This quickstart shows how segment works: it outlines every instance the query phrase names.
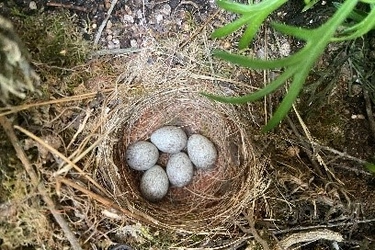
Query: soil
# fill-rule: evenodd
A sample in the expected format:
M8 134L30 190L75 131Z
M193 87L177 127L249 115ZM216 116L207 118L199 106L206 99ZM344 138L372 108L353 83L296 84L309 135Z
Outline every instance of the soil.
M319 240L307 243L300 248L305 249L375 249L375 195L373 191L375 187L375 176L364 167L358 160L375 161L375 139L370 122L375 116L369 117L368 109L374 109L374 103L363 97L368 90L361 82L358 71L353 68L353 56L349 52L357 52L356 48L369 45L358 41L351 44L339 44L329 48L309 77L306 87L297 103L297 109L304 125L293 111L275 132L264 135L259 133L259 127L254 125L254 140L271 167L265 171L270 180L270 185L264 195L257 200L255 208L255 227L261 236L269 242L277 242L294 233L326 229L341 233L344 239L336 248L335 243L328 240ZM234 15L222 11L218 12L214 1L191 0L193 1L167 0L149 1L130 0L117 2L96 45L99 50L130 49L141 49L147 47L150 41L159 41L184 37L180 45L187 41L192 34L192 29L197 30L214 16L209 25L212 29L234 19ZM74 16L79 34L92 45L98 29L106 17L111 5L111 0L80 0L76 1L60 0L53 1L37 0L15 0L0 2L0 13L14 22L16 27L22 17L68 11L69 15ZM329 3L319 4L301 14L301 1L289 1L272 19L290 24L313 28L324 22L335 9ZM1 149L0 158L1 171L0 180L18 177L21 169L15 166L16 157L0 128ZM128 243L135 249L162 249L168 246L168 242L176 241L176 236L166 236L159 232L160 238L156 233L140 243L128 235ZM87 235L84 249L108 249L97 242L104 241L121 244L117 237L109 233L113 229L108 222L108 228L100 228L93 240ZM14 120L36 131L48 127L48 132L53 130L35 118L25 117L21 113ZM260 249L259 244L255 243L248 225L239 225L243 232L247 232L250 237L239 242L233 249ZM9 210L3 208L11 195L13 182L8 182L10 186L0 185L0 216ZM258 72L249 75L249 71L240 69L232 75L233 79L245 83L251 78L262 78L262 74ZM285 54L292 53L304 44L289 37L280 37L276 34L273 38L286 44L290 50ZM362 66L367 72L371 72L375 61L370 49L365 54ZM227 49L234 49L235 36L218 42ZM271 108L275 108L281 97L282 93L269 97ZM27 241L20 249L38 249L39 246ZM80 216L79 212L64 211L68 214L74 214L72 222L77 224ZM263 114L253 118L257 123L262 124ZM83 119L78 111L69 111L78 119ZM46 162L55 160L50 156L45 156ZM44 114L38 114L39 120L43 122ZM30 152L31 156L37 151L34 147ZM0 219L0 226L6 224ZM0 234L0 247L3 240ZM68 119L65 125L73 121ZM65 133L74 134L74 130ZM49 134L44 130L44 137ZM54 230L58 226L53 223ZM24 188L32 189L31 185ZM371 34L366 39L371 40ZM127 249L118 247L113 249Z

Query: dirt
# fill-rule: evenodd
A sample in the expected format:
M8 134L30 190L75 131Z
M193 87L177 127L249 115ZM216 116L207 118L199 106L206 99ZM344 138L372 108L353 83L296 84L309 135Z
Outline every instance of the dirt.
M258 132L254 132L254 140L271 167L265 173L270 179L270 184L265 194L257 200L255 208L255 227L264 239L270 242L281 240L290 234L326 228L341 233L345 240L338 245L343 249L375 249L375 195L373 191L375 187L375 176L356 160L374 161L375 143L366 108L374 109L374 103L365 102L364 95L365 88L358 79L358 71L354 70L347 57L350 51L347 44L341 44L328 50L311 74L304 90L297 104L297 109L311 135L307 134L295 113L291 112L289 118L274 132L264 135ZM119 0L115 6L96 46L101 50L126 49L143 49L152 41L175 39L178 34L187 39L192 35L192 30L197 30L216 13L217 8L214 2L197 0L189 1L171 0L147 1L134 0L124 1ZM0 3L0 13L16 23L25 16L29 16L54 13L68 10L69 14L76 17L75 22L82 37L92 44L99 27L105 18L112 2L108 0L51 1L37 0L14 0ZM282 17L280 21L295 25L301 25L307 27L316 27L328 17L334 8L329 4L323 5L319 4L306 12L296 15L303 7L299 1L288 1L287 6L274 19ZM8 176L18 176L21 166L6 139L1 137L1 153L0 158L1 172L0 179L4 180ZM147 248L160 249L171 246L165 244L178 241L174 235L157 237L157 229L153 236L139 240L138 232L126 236L135 249ZM94 246L98 249L107 249L97 242L108 241L112 243L121 243L117 235L108 240L113 224L108 223L106 228L101 226L91 242L87 234L86 250ZM251 79L263 77L262 72L250 72L241 69L235 72L229 72L233 78L245 84ZM21 113L17 120L37 131L41 128L46 117L40 114L39 124ZM335 249L332 242L325 240L319 240L302 246L301 249ZM212 28L218 27L234 18L231 14L222 12L208 25ZM301 47L302 43L288 37L276 37L272 37L289 45L291 53ZM0 187L0 214L5 211L1 206L5 204L11 192L4 185ZM241 241L234 249L258 249L259 245L254 246L253 237ZM83 215L73 209L66 212L76 224ZM233 49L233 40L227 39L218 43ZM276 94L268 99L277 104L282 94ZM263 113L259 112L253 119L258 123L262 123ZM241 225L236 230L247 233L250 225ZM368 57L364 69L374 62L374 58ZM38 245L27 243L28 249L37 249ZM67 114L66 125L74 122ZM324 82L315 89L314 83L318 81ZM55 110L46 110L46 116L51 115ZM78 228L77 231L89 230L89 228ZM259 131L259 127L255 125L253 131ZM78 111L72 117L81 116ZM65 240L60 239L63 245L67 245ZM67 135L75 132L67 130ZM3 241L0 234L0 247ZM90 86L85 80L85 87ZM318 144L310 144L311 140ZM0 220L0 226L5 224ZM97 87L96 82L91 84ZM183 39L180 44L187 40Z

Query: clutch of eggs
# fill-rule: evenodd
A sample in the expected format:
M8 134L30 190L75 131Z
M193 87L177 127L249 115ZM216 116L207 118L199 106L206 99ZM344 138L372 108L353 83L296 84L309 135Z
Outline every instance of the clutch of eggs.
M155 202L160 200L168 193L169 184L176 187L184 187L192 181L194 173L194 166L198 169L206 170L213 167L218 157L216 148L212 142L207 138L199 134L193 134L189 138L181 128L174 126L165 126L158 129L152 133L150 138L151 142L145 141L138 141L128 147L126 151L126 161L129 167L135 170L141 171L145 171L142 176L140 183L140 190L144 198L150 201ZM165 170L160 166L156 164L159 157L159 151L170 154ZM181 152L185 149L187 153Z

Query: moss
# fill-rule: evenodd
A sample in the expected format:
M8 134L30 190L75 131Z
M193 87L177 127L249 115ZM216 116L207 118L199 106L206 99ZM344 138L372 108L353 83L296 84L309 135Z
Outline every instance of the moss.
M33 190L25 173L18 163L18 166L14 166L16 170L1 177L1 189L5 191L7 195L6 202L1 203L0 216L0 249L14 249L18 247L36 245L42 246L51 238L53 233L51 225L45 212L45 208L42 206L38 195L32 195Z
M32 56L33 60L39 63L45 63L51 66L66 68L70 68L75 66L84 62L89 51L87 42L84 41L76 25L77 20L66 11L64 11L57 13L42 13L37 15L24 17L18 24L17 30L18 30L21 38L28 48Z
M54 93L58 93L59 96L63 95L68 96L73 93L72 89L82 83L88 77L83 74L82 70L79 71L81 75L76 75L76 68L85 63L88 54L91 50L90 44L84 40L78 26L76 16L72 16L68 11L62 11L57 13L51 13L45 12L27 16L23 15L17 15L15 25L17 32L29 51L35 68L37 72L41 77L41 86L38 87L39 93L38 99L50 99Z

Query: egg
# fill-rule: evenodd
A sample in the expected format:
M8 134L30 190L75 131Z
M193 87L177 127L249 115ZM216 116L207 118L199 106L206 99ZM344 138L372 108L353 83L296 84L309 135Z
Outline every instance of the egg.
M159 157L159 152L155 145L149 142L145 141L139 141L133 144L132 144L127 148L126 153L126 161L130 168L141 171L147 170L154 166L156 163Z
M171 184L178 187L182 187L188 184L192 180L194 172L194 168L192 163L189 158L185 153L181 152L180 153L172 154L169 159L166 168L167 175L169 180Z
M155 202L160 200L167 194L169 186L169 181L166 173L163 168L158 165L155 165L149 169L142 175L140 183L140 190L144 198L145 198L150 201Z
M198 134L194 134L189 137L187 144L187 151L190 159L193 164L199 169L207 169L211 168L215 164L217 157L217 151L213 143L207 138L202 135Z
M187 136L185 132L180 128L175 126L165 126L158 129L152 133L150 139L151 141L160 151L171 154L180 152L186 145L187 141Z

